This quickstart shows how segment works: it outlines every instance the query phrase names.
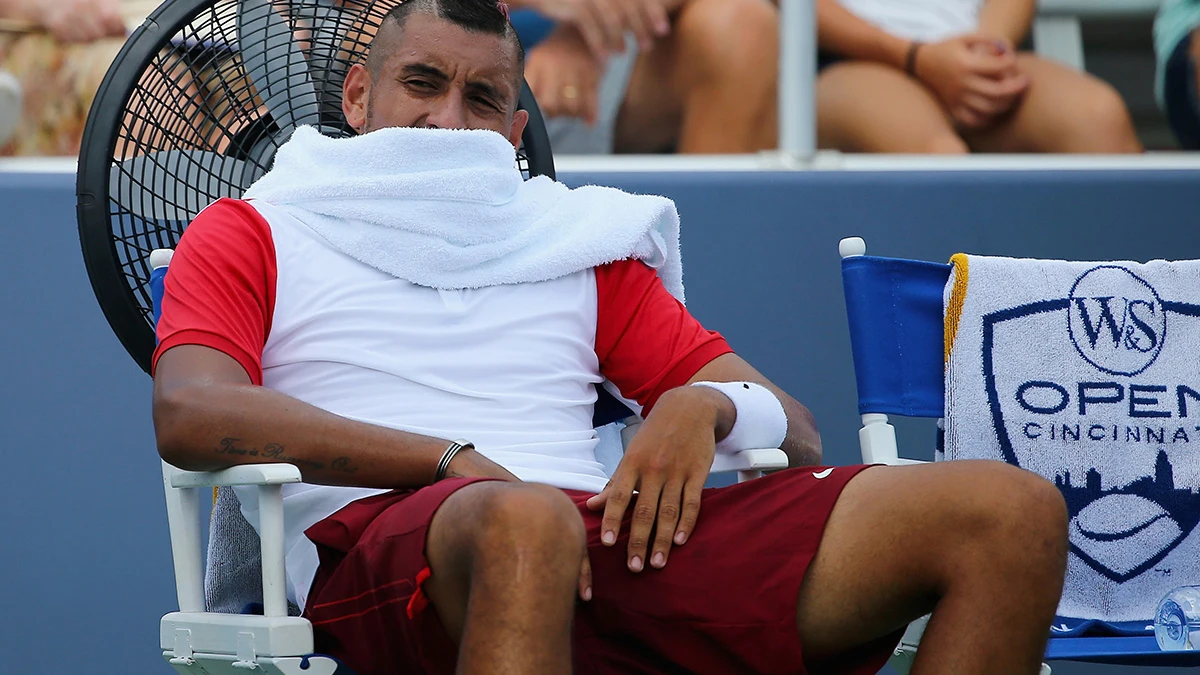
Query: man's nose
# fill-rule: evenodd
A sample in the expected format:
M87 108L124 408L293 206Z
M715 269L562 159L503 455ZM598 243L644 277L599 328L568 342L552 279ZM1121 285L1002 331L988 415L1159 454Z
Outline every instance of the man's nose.
M426 126L431 128L454 129L467 129L466 112L465 107L460 97L452 95L443 97L437 101L433 110L430 111L426 119Z

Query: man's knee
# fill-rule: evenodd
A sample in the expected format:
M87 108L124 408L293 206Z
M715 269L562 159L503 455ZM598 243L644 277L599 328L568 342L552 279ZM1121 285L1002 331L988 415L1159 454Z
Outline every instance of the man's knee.
M524 483L490 483L487 490L479 495L473 509L476 516L474 543L478 553L485 557L496 555L510 556L522 551L556 560L561 559L565 564L577 566L585 549L585 532L582 519L575 504L560 490L548 486Z
M1034 474L1002 462L961 462L956 480L955 498L944 507L946 517L957 526L949 535L957 538L967 546L969 555L981 554L985 559L1000 564L1009 561L1021 566L1056 567L1065 564L1067 545L1067 509L1061 493L1048 481Z

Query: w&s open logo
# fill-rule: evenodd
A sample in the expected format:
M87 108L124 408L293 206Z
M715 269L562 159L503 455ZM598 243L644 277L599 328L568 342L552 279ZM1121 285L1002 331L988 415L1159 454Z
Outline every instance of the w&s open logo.
M1200 342L1200 306L1162 298L1150 282L1118 265L1099 265L1078 276L1066 295L991 313L983 318L984 377L992 420L1005 460L1052 479L1065 497L1070 515L1070 550L1097 573L1119 584L1153 570L1160 576L1171 575L1170 565L1158 566L1200 523L1200 463L1193 459L1200 448Z
M1158 356L1166 336L1166 315L1161 299L1148 283L1125 268L1114 266L1100 266L1088 271L1075 282L1069 294L1068 330L1075 347L1086 361L1107 374L1132 376L1144 371Z

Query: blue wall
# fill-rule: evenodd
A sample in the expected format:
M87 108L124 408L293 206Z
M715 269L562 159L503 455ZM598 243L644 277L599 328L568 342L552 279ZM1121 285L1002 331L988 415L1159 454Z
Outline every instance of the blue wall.
M149 383L110 332L94 299L83 268L74 221L73 176L0 174L0 240L4 245L0 281L0 506L6 537L0 549L0 673L168 674L156 651L157 619L175 605L160 478L149 416ZM684 261L691 309L710 327L722 331L741 354L811 407L822 429L828 463L845 464L857 461L857 418L836 248L841 236L861 235L875 254L945 260L954 252L1090 259L1200 258L1196 208L1200 172L1104 172L627 174L563 176L570 184L599 183L674 197L683 218ZM1055 664L1056 674L1121 673L1137 675L1171 671ZM901 425L901 441L914 448L928 448L932 438L926 425Z

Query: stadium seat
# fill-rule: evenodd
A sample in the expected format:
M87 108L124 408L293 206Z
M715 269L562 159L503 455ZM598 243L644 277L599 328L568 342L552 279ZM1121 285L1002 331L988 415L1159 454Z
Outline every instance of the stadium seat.
M1061 62L1080 70L1085 70L1084 51L1081 24L1082 20L1092 18L1152 17L1157 10L1161 0L1039 0L1037 12L1032 29L1033 49L1041 56Z
M904 259L867 256L864 239L853 237L841 240L842 276L862 427L858 433L864 463L899 465L923 463L919 460L900 458L894 429L887 415L940 419L945 412L943 292L952 268L947 264ZM1200 667L1200 652L1162 652L1151 631L1140 635L1114 635L1097 625L1096 632L1070 637L1050 637L1045 656L1046 661L1061 660L1128 665ZM916 652L916 643L907 636L901 647Z

